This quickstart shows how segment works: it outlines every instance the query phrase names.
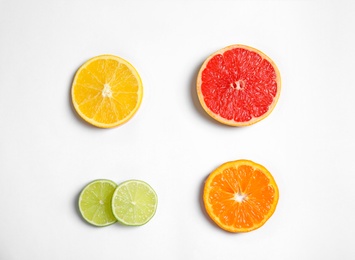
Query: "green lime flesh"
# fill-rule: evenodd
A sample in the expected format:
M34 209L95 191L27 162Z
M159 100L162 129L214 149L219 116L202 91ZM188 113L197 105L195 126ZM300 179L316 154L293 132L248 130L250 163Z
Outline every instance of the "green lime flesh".
M118 185L112 197L112 210L113 214L119 222L125 225L134 226L138 226L146 224L155 214L157 208L158 200L157 195L153 188L145 182L138 180L129 180Z
M113 224L117 221L115 217L112 212L111 203L113 194L117 186L113 181L101 179L93 181L86 186L82 191L79 197L78 203L80 212L83 218L89 223L95 226L105 226Z

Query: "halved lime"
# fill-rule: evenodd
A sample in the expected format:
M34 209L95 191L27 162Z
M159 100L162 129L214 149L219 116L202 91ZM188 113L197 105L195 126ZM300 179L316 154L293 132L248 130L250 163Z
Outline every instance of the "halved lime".
M138 180L129 180L118 185L113 195L112 200L112 211L117 220L123 224L133 226L137 226L142 225L148 222L154 215L156 211L157 207L158 199L156 194L152 187L146 183L142 181Z
M114 223L117 221L115 217L112 213L111 203L113 194L117 186L117 184L112 181L103 179L99 179L91 182L83 189L80 195L78 203L79 203L79 209L83 218L88 222L93 225L98 226L106 226Z

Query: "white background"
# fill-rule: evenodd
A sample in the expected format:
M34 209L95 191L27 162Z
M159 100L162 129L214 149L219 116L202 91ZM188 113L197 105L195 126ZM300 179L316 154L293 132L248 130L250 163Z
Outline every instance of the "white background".
M3 1L0 7L0 260L45 259L257 259L355 259L354 235L355 227L354 113L355 5L353 1L129 1L108 0L54 1ZM243 128L228 127L213 121L202 111L195 94L196 75L204 59L218 49L237 43L246 44L262 50L276 62L282 75L282 92L277 106L268 118L252 126ZM222 163L241 158L250 159L262 164L272 172L280 188L280 200L275 214L262 228L246 234L230 234L216 227L205 214L201 202L201 189L208 174ZM107 53L118 55L130 61L141 74L145 91L142 105L136 115L125 125L107 130L92 127L82 121L72 109L70 98L71 82L76 71L88 58ZM77 209L78 194L87 183L97 178L108 178L118 183L130 179L143 179L155 189L159 197L159 206L154 218L143 227L124 227L118 224L103 228L92 227L82 220Z

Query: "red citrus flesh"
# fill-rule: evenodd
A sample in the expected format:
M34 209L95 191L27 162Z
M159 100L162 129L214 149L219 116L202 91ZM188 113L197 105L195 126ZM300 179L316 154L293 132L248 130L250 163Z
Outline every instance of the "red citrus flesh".
M268 116L276 105L280 93L281 85L281 81L280 74L276 65L270 58L260 51L254 48L243 45L232 45L216 52L206 59L200 70L197 80L197 88L198 96L202 106L209 115L218 121L225 124L235 126L242 126L254 124Z

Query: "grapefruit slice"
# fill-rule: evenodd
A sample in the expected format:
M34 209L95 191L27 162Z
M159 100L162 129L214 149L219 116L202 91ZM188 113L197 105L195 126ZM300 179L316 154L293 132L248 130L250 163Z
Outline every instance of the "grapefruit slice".
M243 45L232 45L218 51L209 56L203 64L199 72L197 79L197 91L198 97L203 108L210 116L221 123L232 126L244 126L251 125L267 117L273 110L278 100L281 88L281 80L280 73L276 65L270 58L260 51L254 48Z
M272 216L278 203L279 193L277 185L272 175L264 166L249 160L236 160L221 165L210 174L205 183L203 195L203 199L206 211L212 220L221 228L230 232L248 232L256 229L264 225L268 219Z

